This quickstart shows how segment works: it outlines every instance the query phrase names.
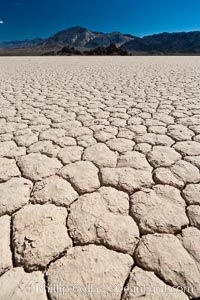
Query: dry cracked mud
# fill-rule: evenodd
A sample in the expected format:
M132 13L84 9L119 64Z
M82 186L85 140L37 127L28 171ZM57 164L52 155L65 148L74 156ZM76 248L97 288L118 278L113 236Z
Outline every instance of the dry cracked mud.
M19 58L0 58L0 283L0 300L66 300L70 299L107 300L175 300L200 299L200 111L200 59L196 57L89 57L17 57Z

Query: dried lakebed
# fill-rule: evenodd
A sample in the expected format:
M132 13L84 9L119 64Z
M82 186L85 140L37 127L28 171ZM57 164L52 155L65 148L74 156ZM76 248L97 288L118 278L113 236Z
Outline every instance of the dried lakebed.
M200 93L200 59L195 57L39 57L0 58L0 282L0 300L48 300L85 299L96 300L140 300L173 300L200 299Z

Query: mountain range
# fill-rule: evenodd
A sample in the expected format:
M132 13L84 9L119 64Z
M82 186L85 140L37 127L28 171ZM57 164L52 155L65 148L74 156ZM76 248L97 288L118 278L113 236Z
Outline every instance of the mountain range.
M31 40L18 41L0 42L0 54L4 53L13 54L43 54L49 51L58 51L64 47L62 46L74 47L80 51L86 52L85 51L100 47L108 47L112 44L114 44L120 49L129 53L136 54L200 54L200 31L171 33L163 33L146 36L142 38L129 34L123 34L119 32L105 33L91 31L85 28L77 26L59 32L45 39L37 38Z
M32 40L16 41L0 42L0 48L18 48L38 46L49 47L62 46L66 45L71 47L75 47L94 48L100 46L104 46L106 47L113 43L120 46L126 42L133 40L135 37L129 34L123 34L119 32L106 33L98 32L94 32L80 26L76 26L59 32L53 35L46 39L36 38Z
M43 39L39 38L34 38L36 39L28 39L20 41L14 41L0 42L0 48L10 49L14 48L18 48L29 47L41 45L39 44L43 42Z
M131 52L150 53L162 53L166 54L175 53L185 54L183 53L192 54L200 54L200 31L196 31L195 32L191 32L169 33L165 33L157 34L149 36L146 36L142 38L135 37L135 39L127 42L121 46L121 49Z

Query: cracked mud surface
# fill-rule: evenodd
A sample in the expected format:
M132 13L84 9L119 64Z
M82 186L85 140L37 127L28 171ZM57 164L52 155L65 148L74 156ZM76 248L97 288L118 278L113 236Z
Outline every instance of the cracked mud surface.
M41 300L89 299L94 300L165 300L200 299L200 100L200 59L196 57L118 57L106 58L56 57L25 58L0 58L0 283L0 300Z

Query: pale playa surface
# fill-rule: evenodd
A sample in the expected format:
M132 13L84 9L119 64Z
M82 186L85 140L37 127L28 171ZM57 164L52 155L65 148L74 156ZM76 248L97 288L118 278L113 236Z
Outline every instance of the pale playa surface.
M0 59L0 285L0 300L48 299L55 300L77 299L102 300L136 300L199 299L200 295L200 93L200 58L196 57L30 57L8 58L4 57Z

